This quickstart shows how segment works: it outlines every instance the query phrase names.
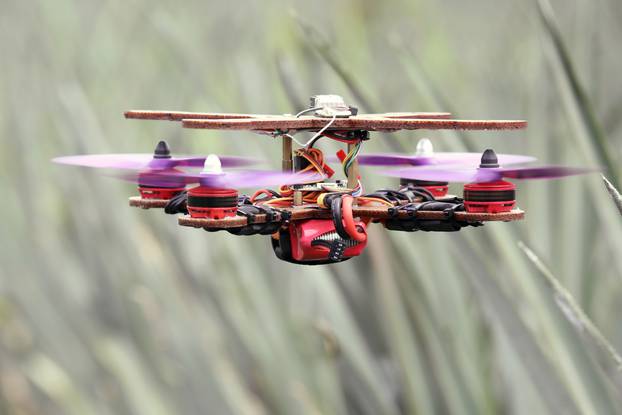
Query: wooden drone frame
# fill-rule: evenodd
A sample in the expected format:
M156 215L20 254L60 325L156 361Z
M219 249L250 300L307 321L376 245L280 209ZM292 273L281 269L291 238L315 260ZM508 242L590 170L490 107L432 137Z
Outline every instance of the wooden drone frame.
M318 131L326 126L331 118L304 115L299 117L292 115L262 115L250 114L206 113L163 111L130 110L124 113L126 119L179 121L184 128L222 130L245 130L282 137L282 170L291 172L292 166L292 139L289 135L302 131ZM334 119L327 131L372 131L393 132L401 130L416 130L420 129L433 130L513 130L526 128L527 122L523 120L459 120L451 119L451 114L446 112L393 112L395 113L366 114ZM351 178L357 178L358 165L355 160L351 167L353 174L347 175ZM349 186L356 184L348 182Z
M204 228L212 230L236 228L248 225L248 219L242 216L228 217L221 219L192 218L188 215L183 215L178 219L179 225L200 228ZM453 213L456 220L470 223L479 222L489 222L493 221L502 222L516 221L524 219L524 212L519 209L515 209L510 212L502 213L476 213L461 211ZM305 205L303 206L294 206L290 208L279 208L279 210L285 211L291 214L290 220L321 219L330 219L330 210L321 208L316 205ZM385 206L354 206L352 215L363 218L369 218L381 220L390 218L389 207ZM134 196L129 199L130 206L137 207L144 209L163 208L168 204L169 200L157 199L144 199L138 196ZM447 219L443 211L427 211L423 210L415 213L414 218L425 220L440 220ZM267 216L263 214L256 214L253 219L253 223L266 223ZM400 211L396 217L404 219L411 217L406 211ZM278 215L273 221L280 221L281 219Z
M444 112L411 112L355 115L347 117L328 118L311 115L296 116L292 115L270 115L160 111L131 110L124 113L127 119L179 121L184 128L222 130L244 130L281 137L282 141L282 170L291 172L293 164L293 149L291 136L301 131L316 132L326 127L331 122L326 131L337 132L360 131L370 131L393 132L401 130L514 130L526 128L528 122L521 120L461 120L451 119L451 114ZM213 219L193 218L186 214L178 219L180 225L213 230L242 227L248 224L247 218L242 216ZM510 212L496 213L455 212L455 220L467 222L504 221L516 221L524 218L524 212L519 209L515 209ZM305 205L281 209L291 214L290 220L300 220L316 218L330 218L330 211L313 205ZM355 206L352 211L355 216L380 220L390 218L388 206ZM129 205L146 209L165 207L168 201L156 199L142 199L138 197L130 197ZM439 211L417 211L414 217L420 219L441 220L445 218L444 213ZM355 160L348 172L348 187L354 188L358 175L358 164ZM266 223L266 215L260 213L254 217L254 223ZM409 213L399 212L398 218L407 218Z

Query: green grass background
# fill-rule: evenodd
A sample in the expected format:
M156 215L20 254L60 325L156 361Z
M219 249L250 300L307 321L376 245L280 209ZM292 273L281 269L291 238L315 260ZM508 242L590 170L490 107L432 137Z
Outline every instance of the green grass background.
M41 0L3 1L0 14L0 413L5 414L461 414L613 414L622 411L622 378L617 365L518 246L520 240L535 251L613 346L622 350L622 221L597 174L552 182L519 183L518 204L527 211L526 221L467 229L457 234L389 233L375 226L365 255L337 266L299 267L275 260L266 237L243 238L179 227L175 218L127 207L127 199L136 189L84 170L51 164L52 156L83 153L150 152L158 139L167 139L175 152L236 154L263 157L278 168L279 141L245 132L183 131L176 123L125 121L121 112L131 108L288 114L304 107L310 94L337 93L364 111L451 111L459 118L528 119L529 129L518 132L404 132L376 136L365 145L364 151L412 151L419 137L431 137L437 150L482 150L492 145L498 152L535 154L542 162L603 166L609 179L619 186L622 131L621 4L618 0L526 1L396 0L186 2ZM367 190L391 184L391 180L365 173Z

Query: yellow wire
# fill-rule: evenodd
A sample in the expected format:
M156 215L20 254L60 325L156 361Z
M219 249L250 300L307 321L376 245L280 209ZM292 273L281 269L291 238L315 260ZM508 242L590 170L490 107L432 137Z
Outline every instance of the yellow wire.
M367 202L371 202L371 203L375 202L380 203L387 206L392 207L394 206L394 204L383 199L371 197L359 197L358 196L357 201L361 201L365 203Z

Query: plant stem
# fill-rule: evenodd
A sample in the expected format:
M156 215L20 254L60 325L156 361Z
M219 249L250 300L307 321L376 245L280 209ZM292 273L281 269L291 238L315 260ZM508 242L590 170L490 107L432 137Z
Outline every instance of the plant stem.
M560 307L565 315L570 321L574 325L585 331L592 340L611 357L615 364L617 370L622 370L622 358L610 342L605 337L583 310L576 301L570 292L566 289L532 250L521 241L519 241L518 246L541 273L545 278L546 282L550 286L560 303Z
M603 175L602 178L605 184L605 186L607 190L611 196L617 208L621 215L622 215L622 196L619 192L609 180Z

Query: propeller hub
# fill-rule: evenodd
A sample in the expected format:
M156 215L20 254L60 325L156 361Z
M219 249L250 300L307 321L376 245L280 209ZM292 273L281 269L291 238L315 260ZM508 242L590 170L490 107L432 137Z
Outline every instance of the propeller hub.
M497 156L493 149L486 149L482 155L481 160L481 162L479 166L481 168L496 168L500 167L499 165Z
M223 175L222 165L219 157L213 154L211 154L206 157L203 170L202 169L201 174L210 175Z
M434 155L434 151L432 143L428 138L423 138L418 141L415 153L415 157L432 158Z
M161 140L157 145L154 151L154 154L153 158L156 159L169 159L171 158L171 154L170 149L166 141Z

